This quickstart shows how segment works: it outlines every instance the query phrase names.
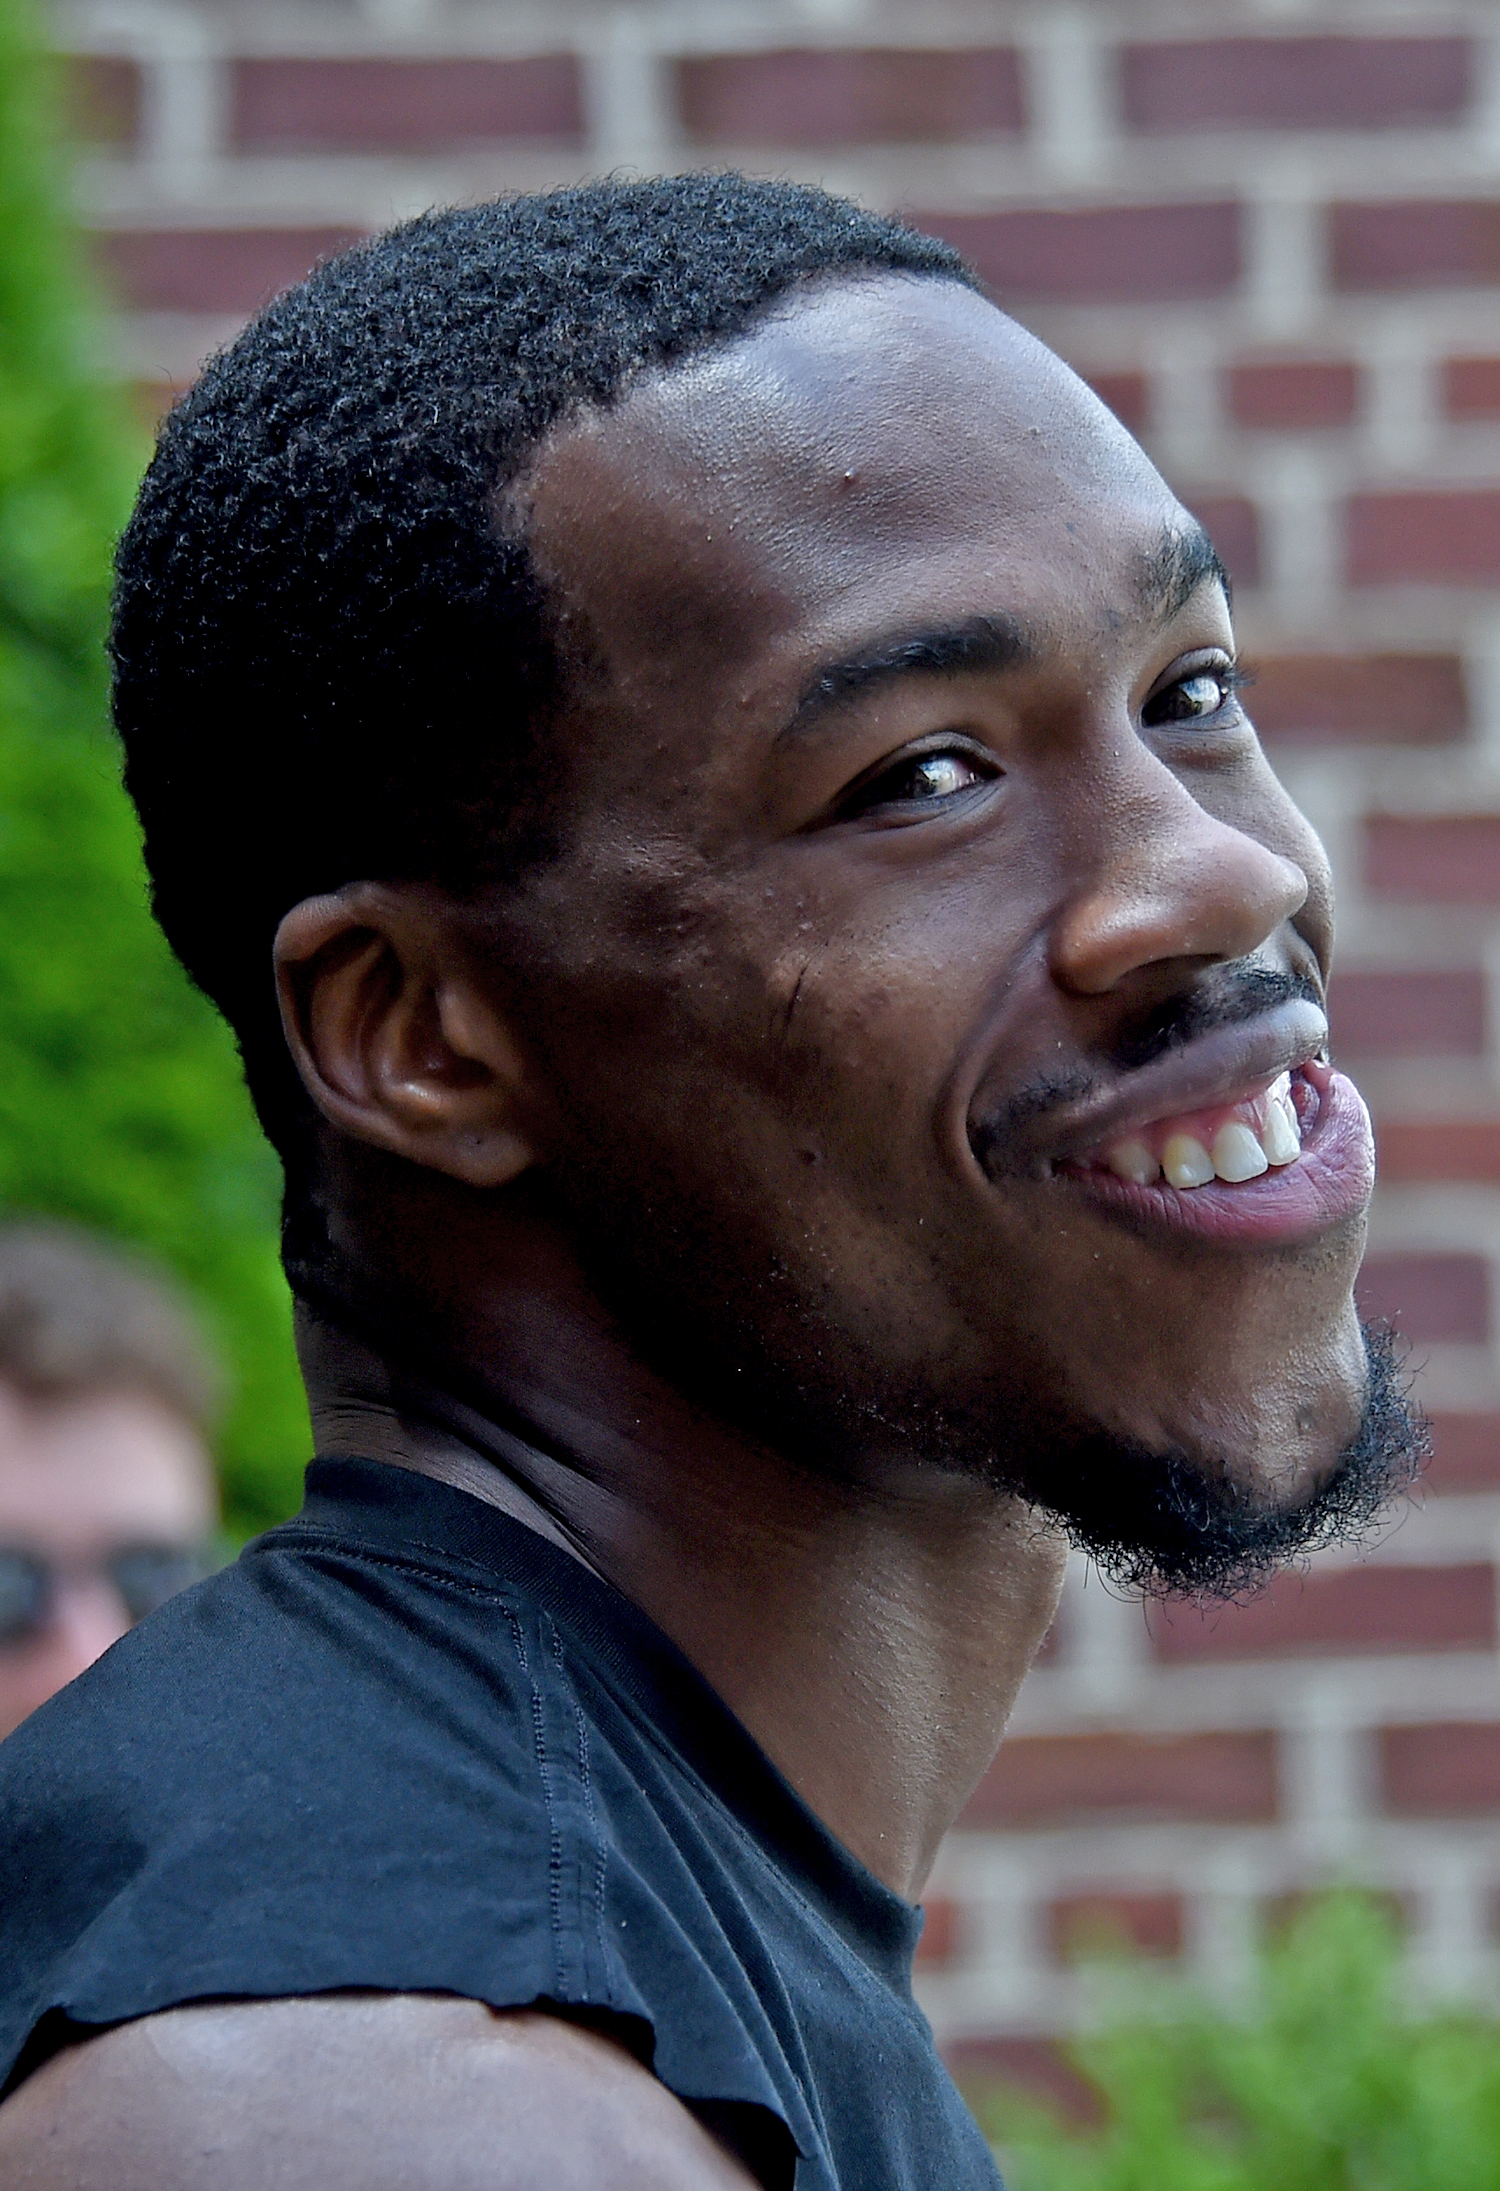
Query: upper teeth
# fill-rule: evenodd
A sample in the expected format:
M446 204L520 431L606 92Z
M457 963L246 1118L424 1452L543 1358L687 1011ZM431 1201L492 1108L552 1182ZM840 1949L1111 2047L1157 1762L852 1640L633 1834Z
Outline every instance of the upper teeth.
M1163 1149L1161 1164L1169 1183L1178 1188L1192 1188L1206 1183L1215 1177L1215 1164L1213 1156L1200 1140L1191 1134L1179 1133L1169 1137Z
M1260 1138L1269 1163L1274 1166L1286 1165L1300 1155L1301 1145L1300 1124L1288 1094L1279 1098L1273 1095L1265 1122L1260 1131Z
M1220 1179L1238 1182L1257 1176L1269 1168L1269 1157L1256 1133L1247 1124L1231 1121L1222 1126L1215 1136L1211 1151L1214 1171Z
M1215 1178L1237 1184L1294 1161L1301 1153L1300 1124L1290 1096L1290 1075L1284 1074L1267 1090L1259 1125L1246 1118L1229 1118L1214 1134L1211 1147L1190 1131L1174 1131L1166 1137L1159 1160L1143 1134L1131 1134L1112 1144L1105 1153L1105 1164L1116 1176L1140 1185L1152 1184L1163 1175L1174 1188L1187 1189L1202 1185Z

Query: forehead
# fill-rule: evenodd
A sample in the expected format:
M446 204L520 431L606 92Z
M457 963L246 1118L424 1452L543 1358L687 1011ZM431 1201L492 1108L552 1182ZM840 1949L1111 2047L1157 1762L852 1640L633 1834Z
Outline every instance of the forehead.
M909 614L1009 613L1066 639L1135 613L1165 532L1188 521L1142 451L1086 386L1034 337L958 284L902 276L833 284L802 294L736 341L641 382L617 408L571 425L544 450L530 480L532 551L564 599L585 610L612 653L649 634L654 651L741 655L783 633L821 642L843 627Z
M196 1431L149 1397L106 1393L35 1402L0 1383L0 1538L61 1550L134 1538L188 1538L212 1526L213 1498L208 1457Z

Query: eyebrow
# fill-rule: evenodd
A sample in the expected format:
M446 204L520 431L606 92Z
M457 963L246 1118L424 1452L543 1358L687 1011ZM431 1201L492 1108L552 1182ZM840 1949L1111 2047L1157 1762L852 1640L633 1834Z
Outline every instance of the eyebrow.
M1178 613L1205 582L1212 580L1222 587L1227 602L1232 603L1232 581L1203 524L1196 521L1184 528L1165 527L1157 548L1141 558L1138 576L1138 591L1143 606L1165 623Z
M825 663L803 691L781 737L797 737L860 696L912 676L950 677L968 673L998 673L1024 666L1036 658L1036 640L1021 619L999 612L974 616L955 624L894 634L864 653ZM1164 624L1177 614L1205 582L1214 581L1232 601L1231 579L1205 528L1196 521L1183 528L1164 527L1158 546L1140 559L1136 585L1143 607Z
M893 634L863 653L824 664L804 690L781 736L799 736L826 716L867 693L912 676L943 678L969 673L1004 672L1031 661L1035 644L1020 620L1001 614L973 616L956 624Z

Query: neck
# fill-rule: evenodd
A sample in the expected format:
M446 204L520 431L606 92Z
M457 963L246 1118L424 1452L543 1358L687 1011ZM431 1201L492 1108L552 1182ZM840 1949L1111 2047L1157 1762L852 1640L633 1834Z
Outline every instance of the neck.
M541 1347L524 1345L525 1318L498 1321L485 1348L464 1353L486 1367L465 1389L492 1392L494 1406L476 1405L302 1310L298 1334L319 1451L355 1453L427 1474L498 1506L583 1561L653 1619L697 1667L827 1827L888 1887L915 1900L945 1833L995 1753L1018 1687L1054 1611L1062 1564L1061 1542L1018 1502L944 1469L914 1470L906 1482L855 1483L818 1476L698 1415L631 1361L601 1359L618 1343L593 1316L570 1317L552 1301Z

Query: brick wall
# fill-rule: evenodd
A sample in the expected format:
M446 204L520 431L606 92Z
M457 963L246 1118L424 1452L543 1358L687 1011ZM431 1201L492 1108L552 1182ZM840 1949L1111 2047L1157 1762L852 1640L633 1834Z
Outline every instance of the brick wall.
M1037 2065L1036 2045L1077 2013L1079 1951L1114 1934L1234 1988L1262 1913L1321 1877L1360 1875L1395 1898L1419 1984L1500 1990L1500 1691L1493 1561L1500 1546L1500 1009L1500 18L1490 0L1135 0L1020 7L1003 0L637 0L630 6L520 0L73 1L62 17L79 125L93 146L80 187L119 306L119 357L155 405L264 297L342 241L423 206L602 171L725 162L815 179L917 215L970 252L1008 304L1094 382L1209 525L1230 565L1267 748L1329 842L1343 891L1337 1038L1375 1107L1384 1158L1365 1299L1407 1331L1439 1439L1428 1499L1362 1563L1328 1557L1242 1610L1145 1616L1078 1567L1005 1749L942 1855L923 1960L923 1996L954 2058Z

